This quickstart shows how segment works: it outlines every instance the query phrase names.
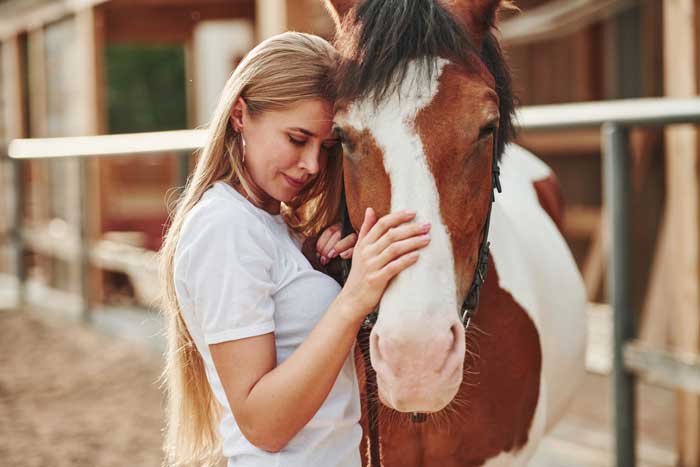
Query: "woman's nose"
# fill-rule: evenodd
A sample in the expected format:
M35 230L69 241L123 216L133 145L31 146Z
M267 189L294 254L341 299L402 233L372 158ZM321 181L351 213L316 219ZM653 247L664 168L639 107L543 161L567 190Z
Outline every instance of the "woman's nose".
M309 148L302 153L300 160L300 164L309 174L313 175L319 172L319 157L320 147L315 147L309 146Z

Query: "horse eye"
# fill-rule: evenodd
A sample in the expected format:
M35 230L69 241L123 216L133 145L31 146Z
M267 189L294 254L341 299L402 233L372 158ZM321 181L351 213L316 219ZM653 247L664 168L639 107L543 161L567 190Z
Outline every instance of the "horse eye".
M497 128L497 126L496 122L491 122L486 125L480 128L479 134L478 136L478 140L482 140L484 138L489 137L494 134Z
M346 133L341 129L336 127L334 130L335 133L342 146L344 153L351 153L354 151L355 147L354 143L350 139Z

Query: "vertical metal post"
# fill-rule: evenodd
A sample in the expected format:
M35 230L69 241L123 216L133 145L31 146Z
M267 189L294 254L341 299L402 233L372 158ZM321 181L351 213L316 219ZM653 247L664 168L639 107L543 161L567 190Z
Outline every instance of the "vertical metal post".
M88 199L88 158L78 158L79 171L80 221L80 240L79 253L80 275L81 279L80 284L81 289L80 293L82 300L80 315L82 321L89 322L91 318L90 312L91 301L90 284L90 250L91 248L89 234L89 211L90 203Z
M635 316L631 307L631 241L629 215L630 211L630 169L628 145L628 129L617 124L607 123L602 128L603 136L605 200L611 228L611 252L609 261L609 287L613 312L614 331L613 356L613 378L615 405L616 467L632 467L636 465L635 448L635 410L636 406L635 393L635 376L625 369L623 359L623 345L636 335Z
M13 225L11 230L15 267L15 271L17 282L17 310L23 310L26 304L26 269L24 261L24 249L22 237L22 223L24 215L23 211L24 207L23 188L23 166L21 160L11 159L13 185L14 195L14 204Z

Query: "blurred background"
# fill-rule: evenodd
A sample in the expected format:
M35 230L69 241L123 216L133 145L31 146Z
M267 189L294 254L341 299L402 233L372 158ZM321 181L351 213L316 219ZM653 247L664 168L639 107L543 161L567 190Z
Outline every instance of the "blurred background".
M0 0L0 309L0 465L17 466L154 466L160 464L161 396L155 380L161 369L161 340L155 255L167 224L168 207L195 162L190 151L173 150L145 155L20 160L8 158L8 144L12 139L150 132L204 127L229 74L248 50L265 37L287 30L312 32L332 40L333 25L320 0ZM500 30L521 106L654 97L698 96L700 49L700 0L517 0L520 12L509 12L501 17ZM640 340L654 348L687 352L700 351L700 247L697 126L681 125L630 129L632 303ZM603 197L601 131L597 129L521 131L517 141L551 165L562 184L566 205L564 233L582 271L590 299L588 377L567 418L544 442L532 466L613 466L611 355L611 317L606 282L610 244ZM637 387L638 466L700 466L700 398L683 392L641 382Z

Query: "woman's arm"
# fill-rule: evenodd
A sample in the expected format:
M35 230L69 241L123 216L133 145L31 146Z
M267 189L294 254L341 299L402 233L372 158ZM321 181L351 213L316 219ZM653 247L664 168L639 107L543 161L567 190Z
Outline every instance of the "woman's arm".
M234 416L242 432L251 443L265 450L277 451L283 448L308 422L318 410L328 395L351 348L362 319L376 304L391 278L418 260L416 250L428 244L427 225L405 224L415 216L411 213L395 213L385 216L378 223L371 208L367 213L354 251L353 266L345 286L324 316L301 345L280 366L276 366L274 334L268 334L210 345L211 354Z
M274 335L270 333L260 336L210 345L211 354L235 418L242 432L252 444L269 451L279 451L303 428L318 410L330 391L350 351L362 319L357 317L349 300L341 293L331 305L328 311L303 343L280 365L275 367L276 360Z

